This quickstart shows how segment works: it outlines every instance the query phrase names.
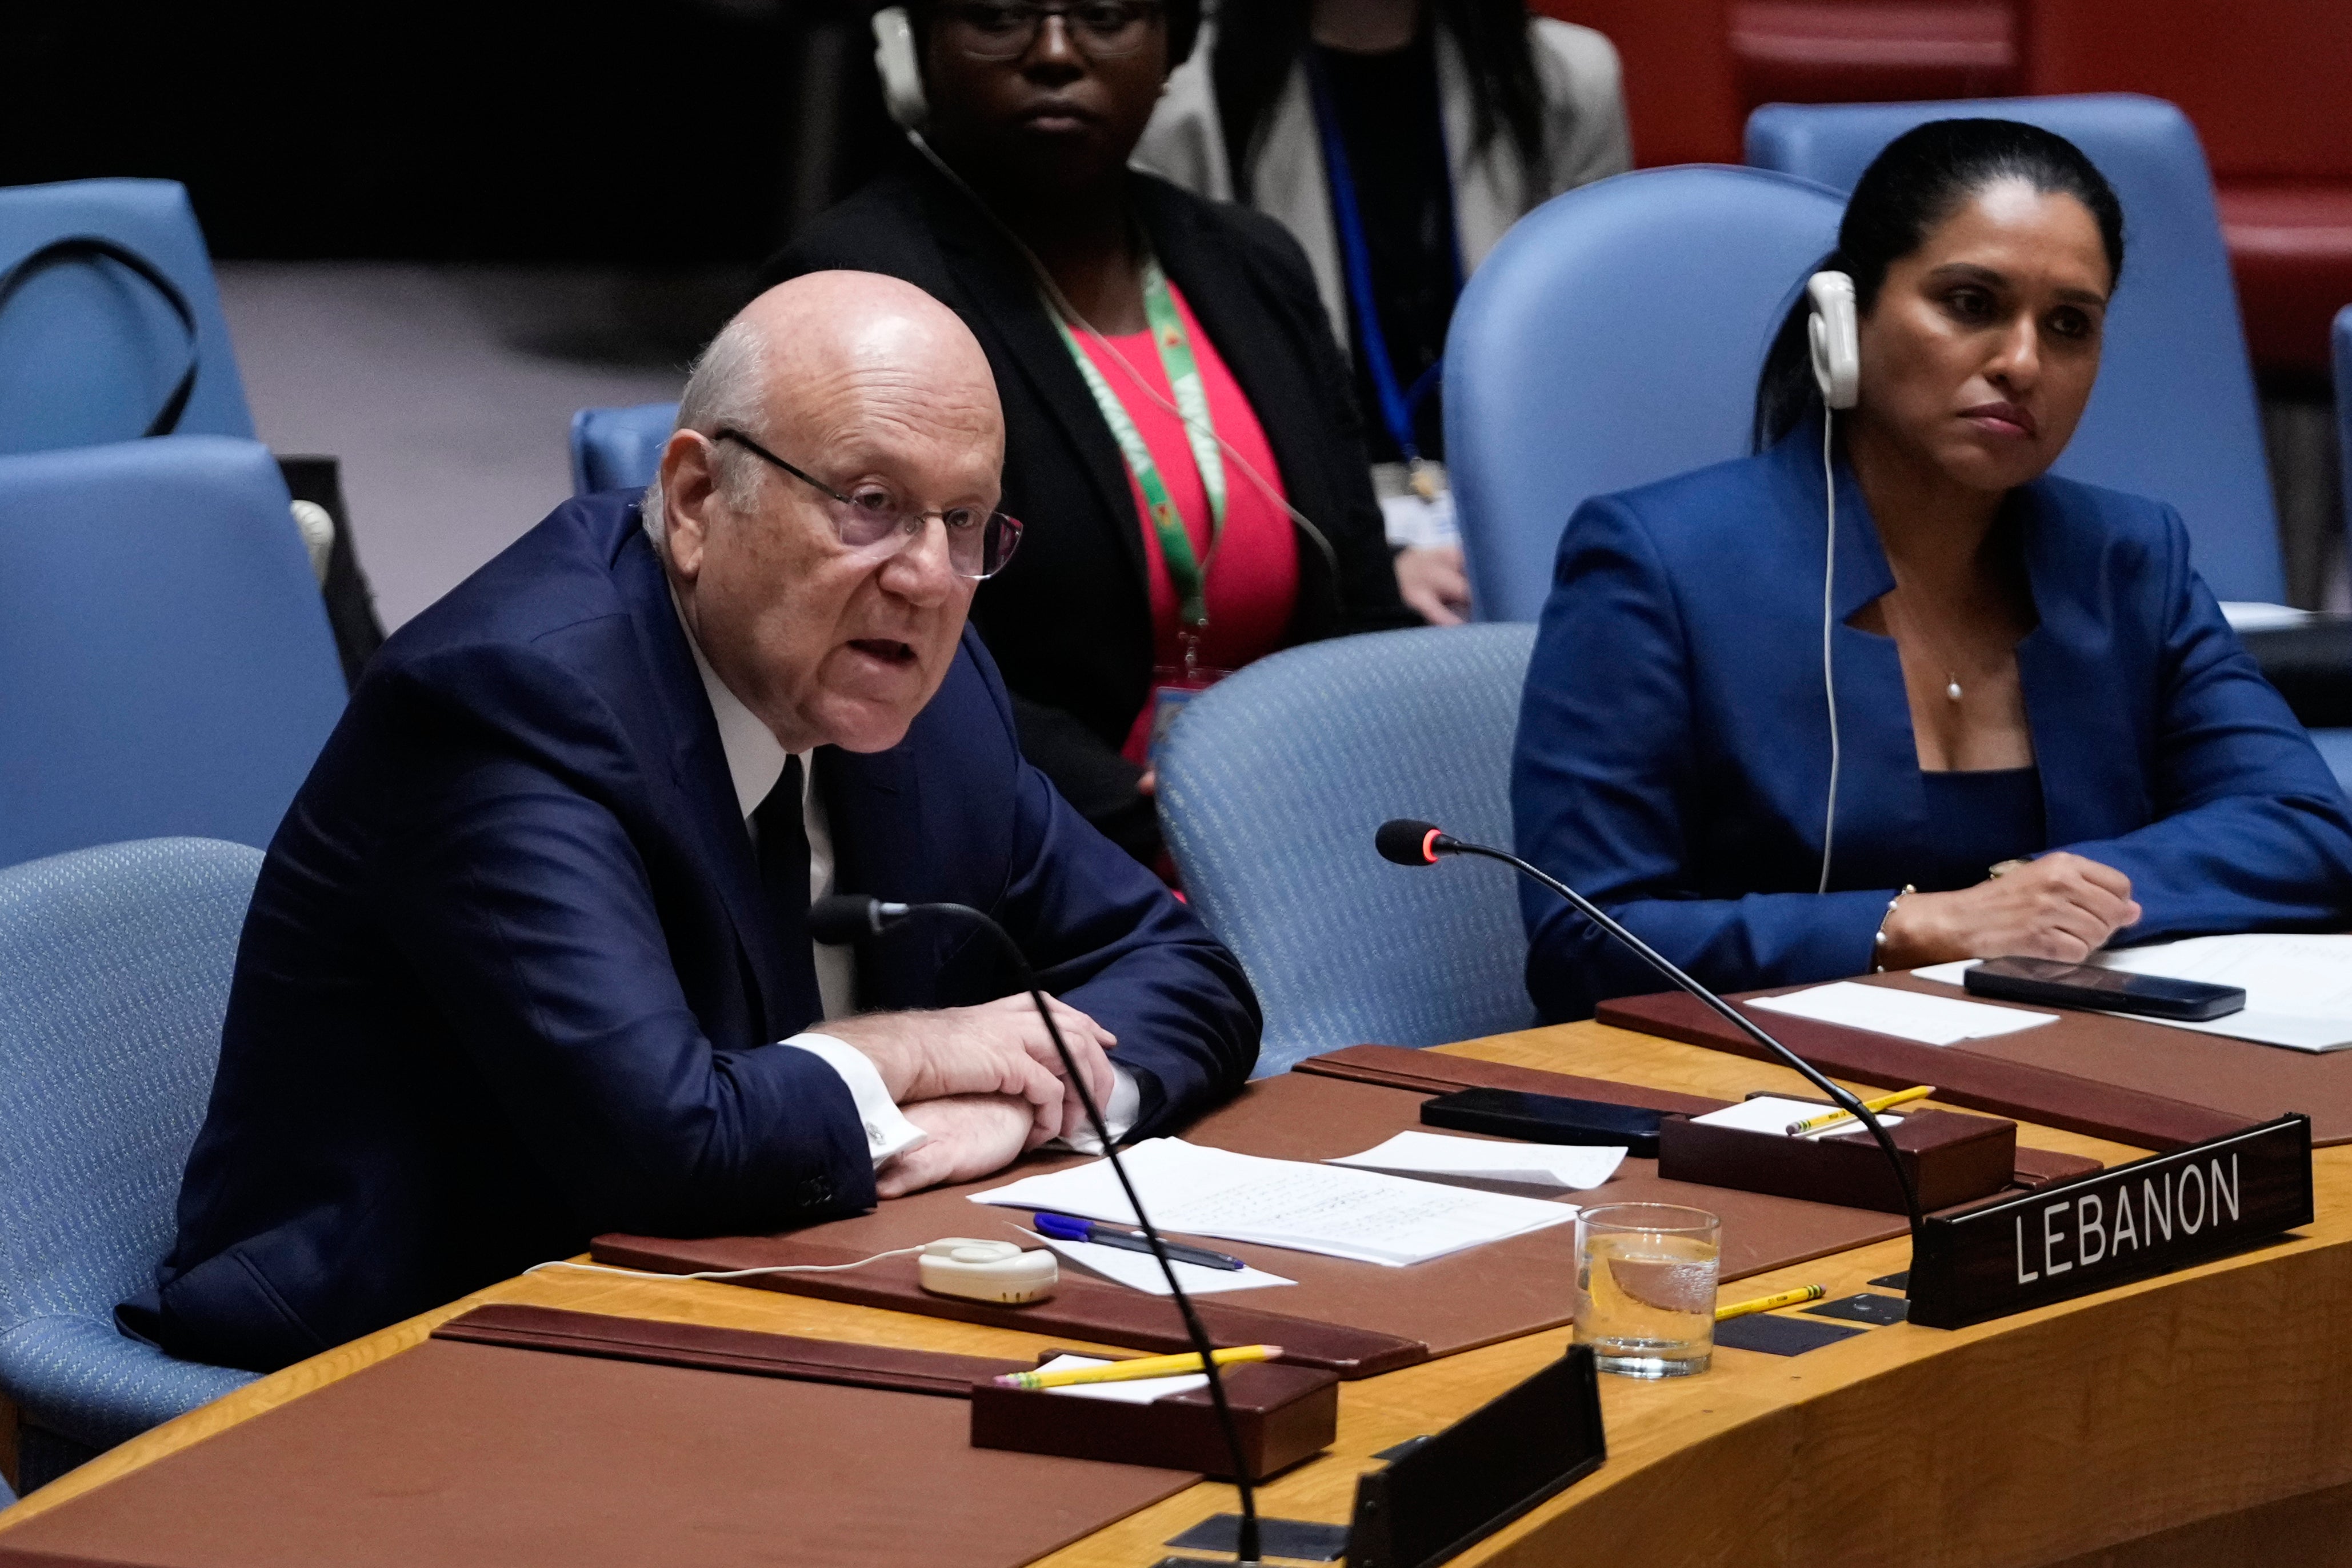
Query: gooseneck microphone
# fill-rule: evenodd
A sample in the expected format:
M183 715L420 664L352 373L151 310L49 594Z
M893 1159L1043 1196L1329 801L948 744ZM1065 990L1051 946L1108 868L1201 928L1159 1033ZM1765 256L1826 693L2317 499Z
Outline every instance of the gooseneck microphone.
M1230 1406L1212 1342L1177 1275L1165 1241L1150 1219L1123 1164L1103 1115L1076 1065L1021 947L998 921L983 911L962 904L940 902L908 905L857 895L830 895L812 902L807 927L813 941L837 946L882 933L917 916L940 916L975 924L992 935L1038 1012L1095 1137L1098 1140L1164 1279L1195 1351L1201 1356L1213 1408L1233 1464L1240 1513L1235 1560L1247 1568L1256 1568L1261 1557L1258 1521L1247 1459Z
M1903 1196L1915 1246L1919 1242L1924 1219L1913 1183L1887 1131L1859 1098L1829 1079L1719 996L1690 976L1574 889L1512 853L1452 837L1432 823L1399 818L1386 822L1376 831L1375 845L1381 857L1397 865L1418 868L1434 865L1441 855L1467 855L1501 862L1559 895L1581 915L1650 964L1675 985L1700 1001L1821 1089L1842 1110L1864 1122L1892 1166Z

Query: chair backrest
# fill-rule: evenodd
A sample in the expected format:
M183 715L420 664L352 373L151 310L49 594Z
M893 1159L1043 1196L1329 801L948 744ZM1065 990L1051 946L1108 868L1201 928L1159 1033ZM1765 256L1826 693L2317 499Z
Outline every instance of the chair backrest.
M2345 76L2352 67L2352 8L2336 0L2033 0L2024 7L2023 62L2027 89L2037 94L2144 93L2176 103L2196 125L2214 174L2223 179L2339 180L2352 178L2352 117L2344 107Z
M187 833L265 847L341 710L346 696L332 637L276 462L257 442L209 436L177 436L0 458L0 867L99 843Z
M1423 1047L1530 1026L1535 1016L1522 978L1527 943L1509 872L1496 865L1460 859L1422 872L1383 862L1372 847L1378 825L1396 816L1434 820L1466 837L1509 843L1507 782L1517 710L1534 634L1527 626L1418 629L1339 639L1277 653L1236 673L1190 703L1171 729L1159 758L1159 798L1164 829L1192 907L1243 962L1265 1013L1258 1076L1282 1071L1307 1056L1363 1042Z
M1748 161L1848 191L1886 142L1916 124L1937 119L1981 116L2022 121L2061 134L2080 146L2114 184L2125 210L2127 244L2125 271L2107 319L2101 375L2083 421L2054 472L2167 501L2179 510L2191 537L2197 566L2220 598L2276 602L2284 596L2284 572L2253 379L2213 193L2195 131L2176 108L2152 99L2107 95L1849 106L1767 106L1749 118Z
M590 407L576 411L570 426L571 458L575 496L615 489L642 489L655 479L663 449L672 431L678 405L675 403L653 403L622 407Z
M1727 0L1531 0L1531 12L1596 29L1610 39L1619 57L1635 164L1643 168L1687 163L1728 162L1738 156L1742 100L1731 36L1731 6Z
M2332 331L2333 381L2336 390L2335 404L2341 457L2340 476L2344 497L2345 548L2352 551L2352 305L2347 305L2334 317Z
M1771 337L1812 264L1831 247L1843 203L1832 192L1801 180L1745 169L1697 166L1635 172L1577 189L1539 206L1507 234L1465 287L1449 333L1444 373L1448 468L1479 615L1488 620L1535 621L1549 592L1553 559L1565 521L1582 500L1747 453L1757 379Z
M38 267L0 305L0 454L121 441L143 435L190 362L188 331L163 294L116 261L85 257ZM0 188L0 276L56 240L86 235L108 241L144 258L176 287L195 320L195 378L175 429L183 433L252 437L255 431L205 246L184 186L168 180L104 179Z
M0 869L0 1332L32 1318L109 1314L114 1303L148 1286L174 1234L174 1208L184 1164L208 1103L238 937L263 855L247 847L194 838L165 838L98 847Z

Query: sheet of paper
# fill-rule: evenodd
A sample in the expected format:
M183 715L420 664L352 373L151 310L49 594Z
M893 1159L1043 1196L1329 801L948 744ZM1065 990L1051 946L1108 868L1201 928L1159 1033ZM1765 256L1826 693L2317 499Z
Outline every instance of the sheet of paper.
M1455 1137L1408 1131L1360 1153L1328 1160L1328 1163L1407 1174L1434 1174L1476 1178L1523 1185L1580 1190L1601 1186L1612 1177L1629 1152L1624 1147L1555 1145Z
M1149 1254L1103 1245L1035 1236L1035 1239L1067 1259L1115 1283L1162 1297L1171 1294L1157 1258ZM1193 1296L1266 1287L1294 1285L1296 1281L1250 1267L1238 1271L1215 1268L1175 1259L1173 1268L1187 1295Z
M1055 1394L1134 1404L1149 1404L1165 1396L1207 1386L1206 1373L1191 1373L1167 1377L1057 1387L1045 1391ZM1041 1372L1069 1370L1107 1364L1106 1359L1064 1353L1039 1366Z
M1819 1102L1767 1096L1761 1096L1690 1119L1696 1124L1727 1127L1783 1135L1788 1125L1832 1111L1837 1108ZM1882 1126L1891 1130L1902 1123L1903 1116L1887 1111L1877 1116ZM1843 1131L1865 1131L1857 1121L1843 1123ZM1839 1128L1825 1129L1833 1134Z
M2352 1022L2352 935L2263 933L2213 936L2102 952L2095 959L2102 966L2136 973L2242 987L2247 992L2247 1010L2258 1013Z
M2003 1035L2054 1022L2058 1015L1943 998L1882 986L1839 981L1776 997L1754 999L1751 1006L1899 1037L1934 1046L1949 1046L1962 1040Z
M2202 937L2098 953L2092 963L2134 973L2236 986L2248 993L2243 1011L2209 1021L2187 1022L2122 1014L2146 1023L2317 1053L2352 1047L2352 934L2254 933ZM1969 960L1914 970L1919 977L1956 986L1964 985L1965 972L1979 961Z
M1328 1165L1248 1156L1161 1137L1139 1143L1124 1153L1125 1167L1163 1231L1242 1241L1390 1266L1403 1266L1575 1218L1573 1206ZM1105 1160L972 1194L972 1201L994 1205L1055 1211L1124 1226L1138 1223Z
M2219 605L2231 629L2241 634L2300 626L2315 618L2314 612L2273 603L2244 601L2224 601Z

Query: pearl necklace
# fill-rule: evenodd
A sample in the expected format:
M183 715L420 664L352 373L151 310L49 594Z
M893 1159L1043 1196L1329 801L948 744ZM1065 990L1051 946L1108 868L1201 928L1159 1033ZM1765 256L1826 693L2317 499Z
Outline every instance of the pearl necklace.
M1928 640L1916 617L1911 615L1908 605L1902 601L1899 583L1897 591L1886 596L1888 631L1893 633L1894 612L1899 608L1903 618L1909 625L1913 634L1925 647ZM1965 694L1956 668L1948 668L1944 694L1949 702L1957 705L1962 701ZM1939 649L1926 647L1925 651L1937 653Z

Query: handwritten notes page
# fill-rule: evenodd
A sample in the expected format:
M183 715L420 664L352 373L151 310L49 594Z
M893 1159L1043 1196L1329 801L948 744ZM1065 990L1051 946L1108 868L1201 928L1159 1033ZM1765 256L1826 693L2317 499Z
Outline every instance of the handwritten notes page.
M1125 1151L1126 1166L1153 1219L1163 1230L1253 1243L1390 1266L1403 1266L1574 1219L1577 1210L1571 1205L1335 1166L1249 1156L1160 1137ZM973 1194L973 1202L1003 1206L1055 1211L1120 1225L1137 1223L1106 1160Z

